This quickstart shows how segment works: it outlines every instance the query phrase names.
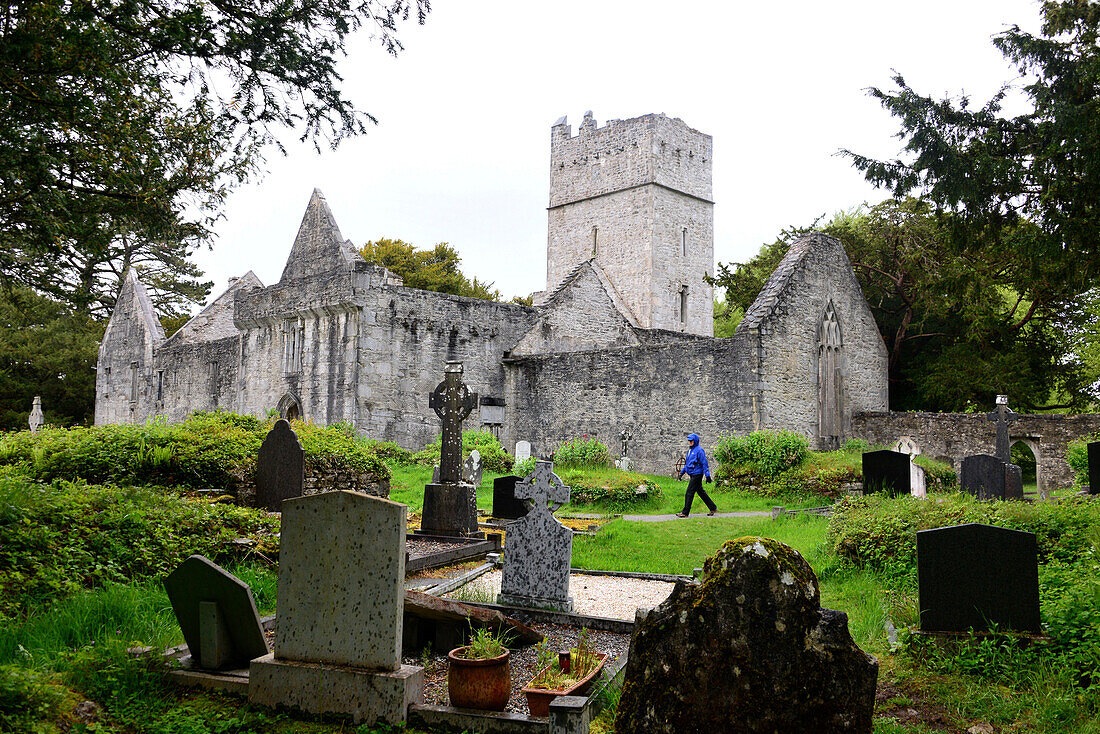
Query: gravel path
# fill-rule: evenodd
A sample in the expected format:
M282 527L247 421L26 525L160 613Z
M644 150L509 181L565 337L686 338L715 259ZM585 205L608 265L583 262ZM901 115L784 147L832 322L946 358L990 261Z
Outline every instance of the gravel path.
M537 654L535 645L524 649L511 651L510 662L512 693L506 711L527 715L528 711L526 697L521 690L537 673ZM404 660L405 664L425 666L425 702L432 705L449 705L447 686L448 665L445 651L441 654L433 651L433 655L426 657L409 657ZM630 635L598 631L589 631L590 645L600 653L608 653L607 667L629 650ZM552 650L566 650L575 645L579 630L574 628L555 625L532 625L533 628L545 635Z
M635 620L635 612L638 607L652 608L664 601L672 591L674 583L610 576L601 576L582 574L572 574L570 578L570 593L574 600L575 612L584 615L607 617L631 621ZM493 570L446 596L452 599L485 602L493 602L500 590L502 572Z

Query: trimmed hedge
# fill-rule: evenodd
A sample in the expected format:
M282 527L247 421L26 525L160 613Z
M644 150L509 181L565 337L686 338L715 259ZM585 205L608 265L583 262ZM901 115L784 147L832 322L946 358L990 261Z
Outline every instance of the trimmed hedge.
M275 421L224 412L199 413L176 425L157 420L141 425L115 425L69 428L42 428L37 434L24 431L0 436L0 465L12 466L36 480L49 481L56 479L81 480L98 484L158 485L190 488L233 487L252 478L260 445ZM389 480L389 470L370 444L358 439L341 426L323 427L297 420L292 424L304 449L307 468L328 469L347 468Z

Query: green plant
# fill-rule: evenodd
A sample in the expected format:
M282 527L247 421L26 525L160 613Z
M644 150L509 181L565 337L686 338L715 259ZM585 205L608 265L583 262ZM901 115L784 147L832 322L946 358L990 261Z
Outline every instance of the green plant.
M841 448L841 451L848 453L861 454L870 450L870 444L866 441L862 439L848 439Z
M48 731L59 731L52 723L60 718L66 697L65 690L51 681L47 674L31 669L3 664L0 668L0 731L16 734L44 734ZM47 722L52 722L47 730L44 726Z
M471 622L471 631L469 637L468 645L460 649L456 656L471 660L483 660L498 657L507 652L507 647L514 637L508 629L502 627L497 630L487 627L473 628Z
M485 470L501 474L510 472L514 464L514 458L503 449L495 435L485 430L463 431L463 458L467 457L474 450L478 450ZM437 435L435 439L422 450L410 456L413 462L426 466L432 466L439 463L441 454L441 436Z
M536 458L532 456L525 459L515 462L512 473L516 476L523 477L529 476L534 471L536 463Z
M609 447L594 437L586 435L579 437L574 437L560 444L554 452L554 462L556 467L567 468L587 468L610 467L613 463Z
M804 462L809 457L809 442L806 436L795 432L762 430L753 432L743 437L728 435L720 435L713 452L720 465L735 469L741 467L747 468L761 476L774 478Z
M1068 443L1066 461L1075 472L1075 487L1080 488L1088 483L1088 466L1087 445L1091 442L1100 441L1100 431Z

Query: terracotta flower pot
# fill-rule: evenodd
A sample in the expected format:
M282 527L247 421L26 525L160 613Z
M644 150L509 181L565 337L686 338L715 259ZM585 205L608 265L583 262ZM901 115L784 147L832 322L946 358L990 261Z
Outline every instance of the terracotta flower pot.
M510 652L506 650L504 654L495 658L476 660L466 659L455 655L467 647L460 647L449 652L448 689L451 705L455 707L497 711L503 711L510 697L511 689L510 662Z
M593 684L606 663L608 655L604 653L596 653L599 661L594 669L584 677L568 688L563 690L553 690L538 688L526 687L522 689L527 698L530 716L541 717L549 717L549 706L553 699L559 696L580 696L586 694ZM551 667L547 666L534 676L532 680Z

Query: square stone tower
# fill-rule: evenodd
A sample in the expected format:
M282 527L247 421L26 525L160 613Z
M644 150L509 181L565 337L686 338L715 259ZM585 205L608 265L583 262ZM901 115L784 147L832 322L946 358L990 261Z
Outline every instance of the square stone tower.
M580 263L595 258L641 328L672 330L713 336L713 289L703 278L713 273L712 137L687 126L682 120L654 113L626 120L610 120L600 129L588 111L575 137L564 116L552 126L550 200L548 210L547 294L552 293Z

